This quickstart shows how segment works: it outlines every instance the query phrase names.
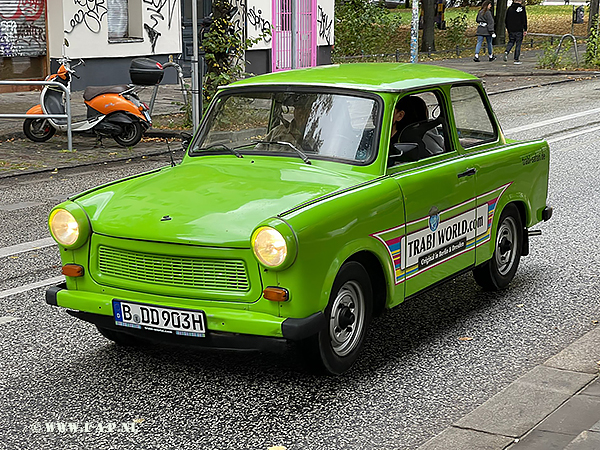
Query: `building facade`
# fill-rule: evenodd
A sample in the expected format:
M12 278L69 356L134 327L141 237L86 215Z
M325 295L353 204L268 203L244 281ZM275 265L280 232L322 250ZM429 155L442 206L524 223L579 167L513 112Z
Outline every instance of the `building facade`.
M161 62L171 59L188 67L193 53L192 34L191 0L0 0L0 57L2 64L1 79L40 79L57 68L59 58L64 54L73 60L84 59L85 65L77 68L80 79L73 79L73 89L78 90L90 85L103 85L129 83L129 65L134 57L149 57ZM246 53L246 71L255 74L330 63L334 36L334 0L231 0L233 26L244 35L258 40ZM198 7L199 21L210 16L212 0L196 0ZM165 72L164 82L176 82L175 70ZM297 19L292 22L292 6ZM292 41L294 34L298 38L293 46Z
M169 57L177 58L182 52L181 29L181 7L180 0L48 0L47 18L48 48L52 68L56 67L56 62L64 52L71 59L83 58L86 65L76 68L82 80L73 80L73 90L90 85L103 85L129 83L129 66L132 59L138 57L150 57L161 62L167 61ZM174 82L176 75L166 73ZM66 39L68 47L63 45Z

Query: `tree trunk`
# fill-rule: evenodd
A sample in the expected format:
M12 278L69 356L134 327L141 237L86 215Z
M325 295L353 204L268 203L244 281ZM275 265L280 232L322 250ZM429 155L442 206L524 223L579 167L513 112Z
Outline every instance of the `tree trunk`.
M422 39L421 52L435 51L434 32L435 1L436 0L422 0L423 10L423 30Z
M495 44L500 45L504 45L506 42L506 32L505 21L507 10L507 0L498 0L495 19L495 29L497 37L494 41Z
M592 22L594 17L599 14L599 0L590 0L589 16L588 25L588 36L589 36L591 29Z

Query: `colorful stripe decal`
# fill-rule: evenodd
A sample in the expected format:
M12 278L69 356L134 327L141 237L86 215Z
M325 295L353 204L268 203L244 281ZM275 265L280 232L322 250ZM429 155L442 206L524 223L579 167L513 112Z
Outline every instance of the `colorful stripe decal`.
M370 235L383 243L387 250L394 268L396 284L400 284L407 279L415 276L482 245L490 240L493 221L499 199L512 183L508 183L493 190L449 208L434 215L425 217L385 230ZM406 235L406 227L423 222L424 227ZM459 208L469 204L475 202L476 207L459 214L453 212Z

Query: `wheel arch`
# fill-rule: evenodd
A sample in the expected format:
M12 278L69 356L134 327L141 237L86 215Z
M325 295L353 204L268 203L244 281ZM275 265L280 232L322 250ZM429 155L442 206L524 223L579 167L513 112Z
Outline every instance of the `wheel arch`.
M387 281L385 275L383 266L375 254L367 250L362 250L349 257L344 263L351 261L355 261L361 264L367 272L371 281L371 285L373 293L373 315L380 315L383 311L387 303Z
M529 253L529 237L527 232L528 214L528 210L526 205L524 201L520 200L516 200L508 204L515 204L520 216L522 226L523 226L522 244L521 251L521 256L527 256Z
M322 304L323 309L327 306L333 285L338 274L342 267L346 262L353 261L359 262L364 267L368 274L372 284L374 303L374 313L380 314L388 303L388 299L394 294L392 290L394 285L392 277L394 272L388 255L377 247L376 241L369 237L350 242L333 258L326 275L323 280L324 282L321 292L323 293Z

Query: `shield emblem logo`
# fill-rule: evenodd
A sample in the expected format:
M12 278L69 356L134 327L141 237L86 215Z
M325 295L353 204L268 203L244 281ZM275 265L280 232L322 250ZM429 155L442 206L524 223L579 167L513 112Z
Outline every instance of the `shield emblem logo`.
M429 227L432 232L435 232L437 229L439 224L440 218L438 214L434 214L436 215L431 215L429 218Z

